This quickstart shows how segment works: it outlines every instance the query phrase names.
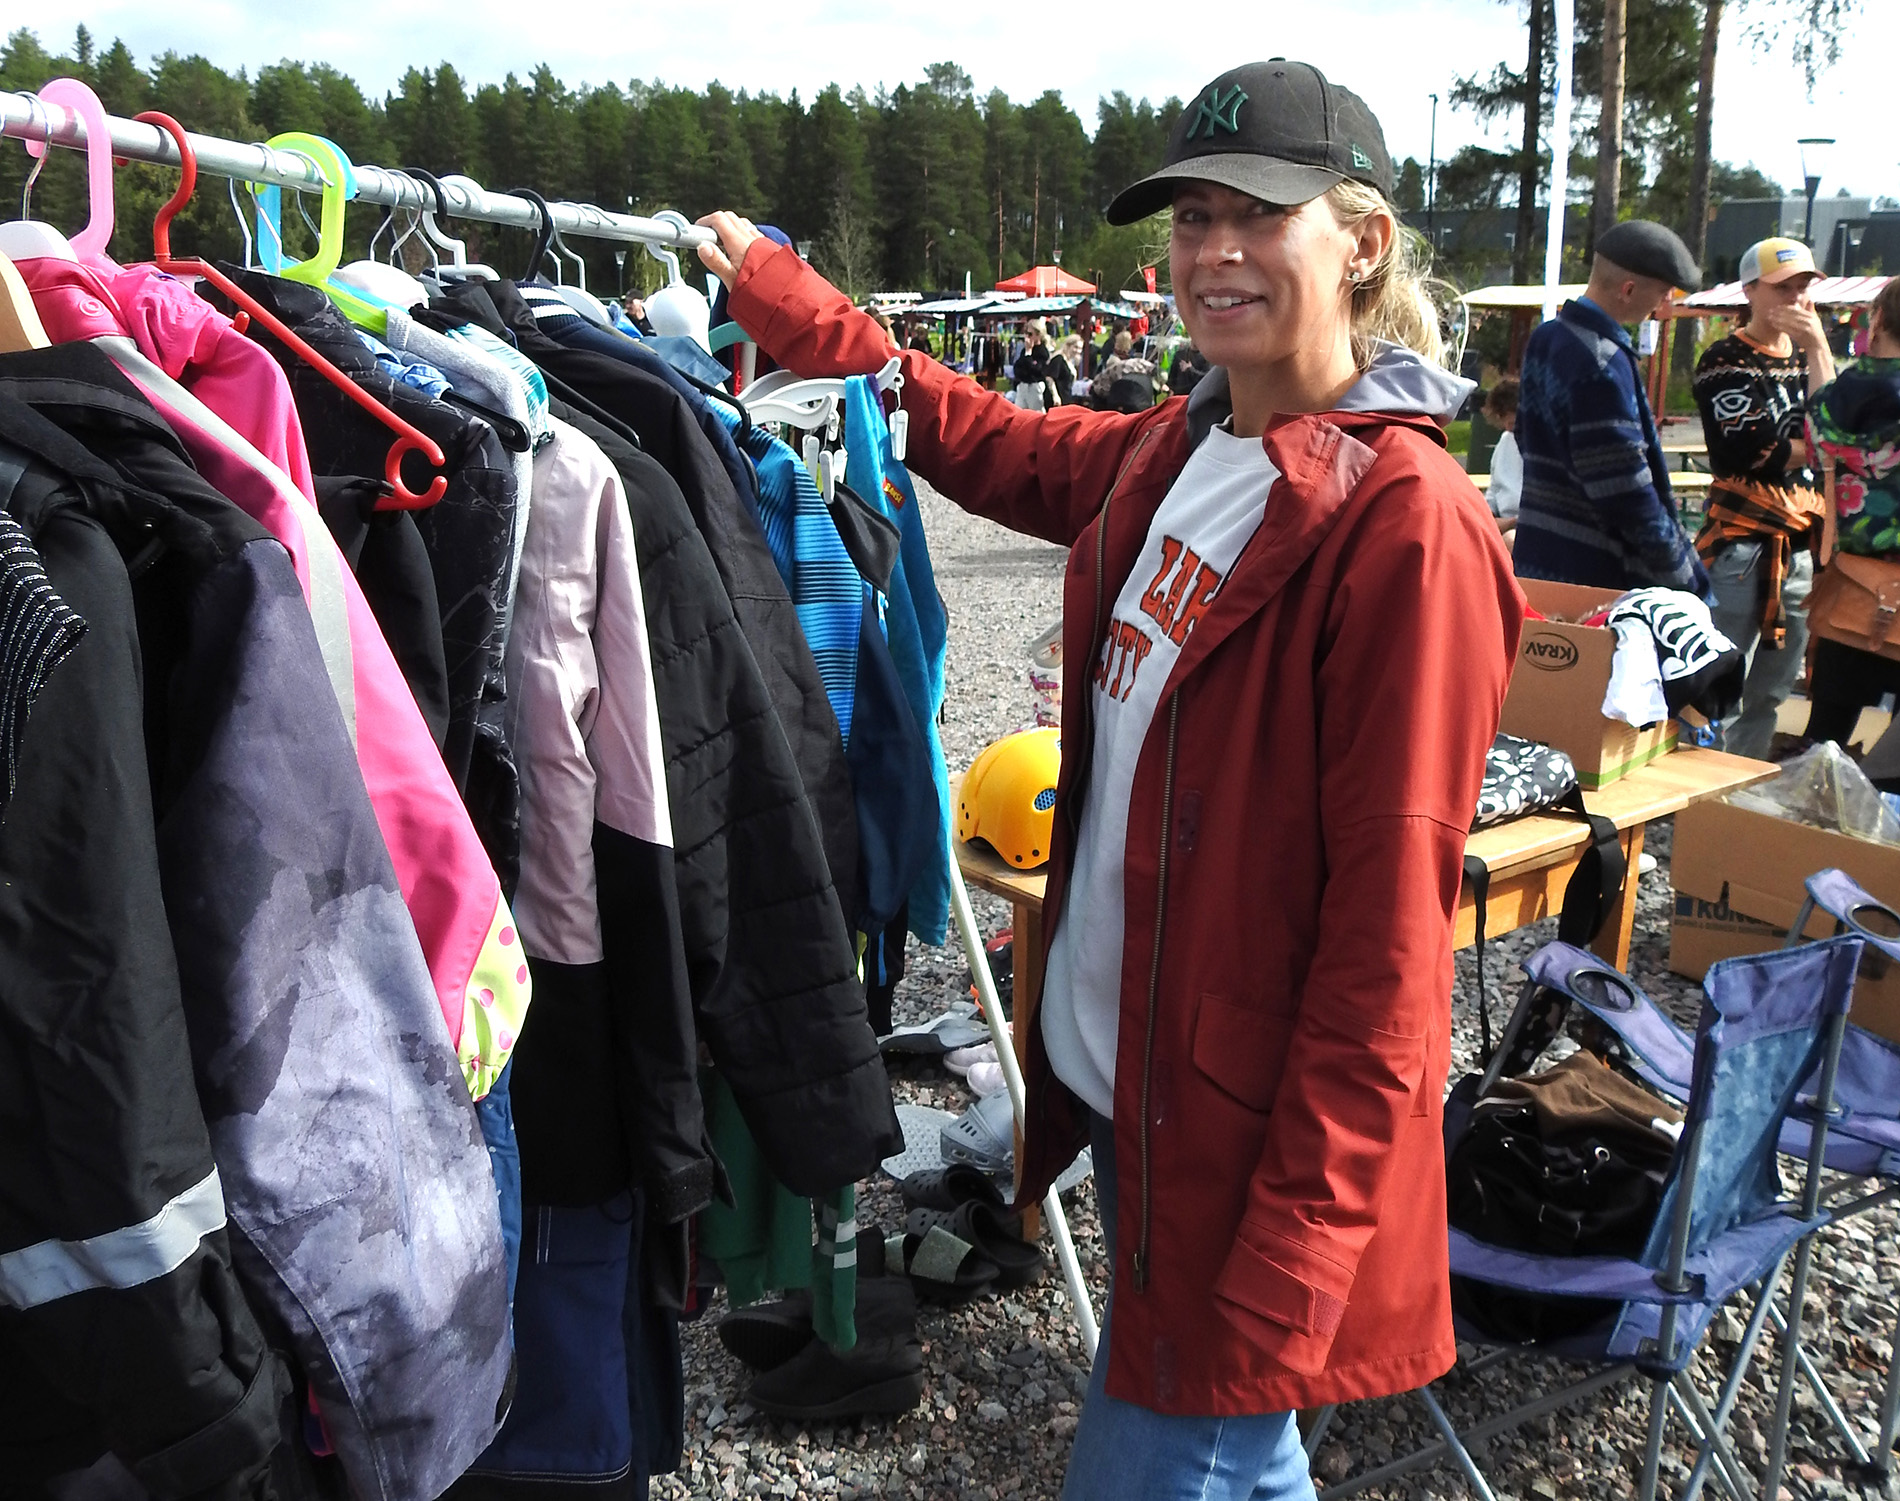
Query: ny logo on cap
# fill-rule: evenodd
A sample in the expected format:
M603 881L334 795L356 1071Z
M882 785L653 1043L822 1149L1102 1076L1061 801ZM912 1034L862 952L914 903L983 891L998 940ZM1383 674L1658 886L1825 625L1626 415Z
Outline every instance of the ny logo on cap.
M1206 136L1212 139L1220 129L1232 134L1238 134L1237 112L1249 97L1237 83L1224 96L1218 87L1211 88L1202 100L1186 139L1192 140L1205 129Z

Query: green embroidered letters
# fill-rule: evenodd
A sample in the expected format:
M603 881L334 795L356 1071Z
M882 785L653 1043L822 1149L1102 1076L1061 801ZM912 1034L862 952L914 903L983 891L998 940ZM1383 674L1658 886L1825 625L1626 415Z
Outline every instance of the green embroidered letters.
M1218 87L1212 88L1200 102L1197 113L1187 136L1191 140L1204 132L1211 140L1220 130L1234 135L1238 133L1238 110L1249 98L1239 85L1235 85L1223 95Z

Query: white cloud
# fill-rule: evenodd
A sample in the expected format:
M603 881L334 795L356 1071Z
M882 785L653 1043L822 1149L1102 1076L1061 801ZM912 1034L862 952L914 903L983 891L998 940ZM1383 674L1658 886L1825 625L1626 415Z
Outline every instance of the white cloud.
M643 7L579 0L546 10L491 0L460 0L452 7L330 0L320 6L258 5L235 0L41 0L30 20L45 42L59 46L82 21L102 40L120 35L143 61L164 49L203 53L224 67L255 67L286 57L331 63L376 93L393 87L405 67L446 60L475 83L547 62L569 84L650 77L694 87L716 78L734 89L812 94L829 82L874 89L917 79L929 62L954 59L972 75L980 93L999 86L1019 101L1057 88L1092 128L1096 98L1118 89L1137 97L1187 96L1225 68L1269 52L1304 58L1363 95L1383 122L1394 157L1427 156L1433 90L1446 96L1456 76L1520 58L1526 41L1520 7L1491 0L1330 0L1318 6L1267 0L1249 40L1182 46L1183 28L1151 0L1099 0L1080 28L1041 8L964 6L952 24L943 8L900 5L894 0L726 0L697 9L678 3ZM1720 159L1753 163L1788 185L1799 175L1794 140L1799 134L1834 134L1841 142L1823 192L1845 185L1861 194L1900 193L1900 154L1886 109L1876 116L1891 58L1900 54L1900 4L1868 0L1847 55L1809 106L1792 66L1749 48L1735 22L1726 27L1719 59L1714 151ZM1437 134L1441 160L1467 141L1509 144L1508 123L1489 133L1441 102Z

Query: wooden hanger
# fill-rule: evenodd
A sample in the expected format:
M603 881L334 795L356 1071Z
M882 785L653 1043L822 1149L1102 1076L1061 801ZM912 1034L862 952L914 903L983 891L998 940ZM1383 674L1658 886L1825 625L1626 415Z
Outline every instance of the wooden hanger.
M0 354L49 347L51 343L31 298L28 288L15 266L4 254L0 254Z

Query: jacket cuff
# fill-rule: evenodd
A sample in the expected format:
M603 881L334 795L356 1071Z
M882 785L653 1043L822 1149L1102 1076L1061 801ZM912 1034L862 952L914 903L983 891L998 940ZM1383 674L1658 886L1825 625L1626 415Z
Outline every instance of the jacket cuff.
M1216 1302L1223 1316L1273 1358L1297 1372L1310 1373L1323 1369L1346 1308L1345 1297L1303 1278L1284 1263L1296 1259L1297 1246L1245 1223L1214 1287Z

